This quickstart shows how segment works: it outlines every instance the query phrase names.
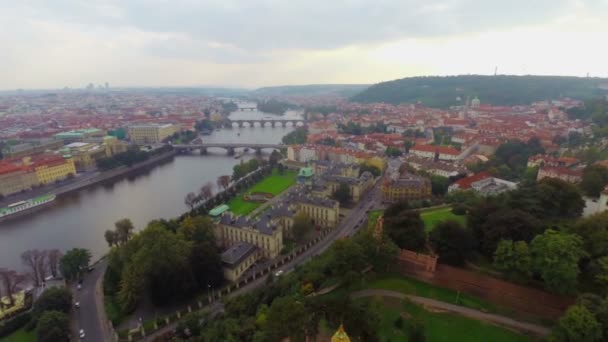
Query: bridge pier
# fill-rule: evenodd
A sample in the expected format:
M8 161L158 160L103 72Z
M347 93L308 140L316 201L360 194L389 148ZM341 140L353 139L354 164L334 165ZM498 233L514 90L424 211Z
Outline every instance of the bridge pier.
M238 123L238 127L241 128L243 127L244 122L240 121Z
M256 148L255 150L255 154L259 156L262 154L262 149L260 148Z
M207 155L208 153L207 149L206 147L202 147L200 150L200 155Z
M235 153L235 149L232 147L228 147L227 150L229 156L233 156Z

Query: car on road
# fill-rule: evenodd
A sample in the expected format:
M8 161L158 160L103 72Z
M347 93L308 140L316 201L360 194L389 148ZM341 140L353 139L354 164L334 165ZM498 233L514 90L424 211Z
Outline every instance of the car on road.
M80 308L80 304L78 301L74 303L74 305L76 308Z
M84 329L80 329L79 334L80 339L84 339L86 335Z
M82 288L82 284L80 283L78 283L77 286L77 290L80 290Z
M273 274L277 277L281 276L284 272L283 270L279 270Z

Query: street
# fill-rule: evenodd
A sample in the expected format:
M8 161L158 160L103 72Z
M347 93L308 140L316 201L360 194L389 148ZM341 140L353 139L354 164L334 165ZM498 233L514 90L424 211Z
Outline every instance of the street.
M107 265L105 258L95 265L95 269L86 275L81 290L74 289L74 301L80 301L80 309L76 309L76 321L75 325L76 333L80 329L84 329L86 334L85 340L102 342L111 340L106 324L107 320L103 303L102 289L103 273ZM285 274L293 271L297 265L303 264L311 258L322 253L329 248L336 239L349 237L356 233L366 221L369 211L377 208L380 201L380 180L365 195L356 206L350 209L350 215L344 217L337 227L321 241L287 263L280 268ZM264 285L267 277L261 277L231 293L226 297L232 297L249 292ZM177 324L173 323L146 337L150 341L156 337L174 329ZM223 309L222 305L215 303L210 310L215 313ZM152 317L143 317L144 321Z
M80 304L80 308L74 308L74 314L75 322L73 322L73 336L77 337L80 329L84 329L86 336L84 340L89 341L96 341L103 342L110 341L106 324L107 321L103 301L102 285L104 272L108 262L104 259L94 265L93 270L85 275L82 285L82 289L78 290L76 285L72 285L73 297L73 301Z

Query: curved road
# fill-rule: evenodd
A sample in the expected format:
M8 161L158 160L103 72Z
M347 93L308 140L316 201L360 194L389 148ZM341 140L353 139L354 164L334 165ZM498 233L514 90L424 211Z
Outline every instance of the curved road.
M409 295L394 291L378 289L369 289L351 293L351 298L360 298L377 296L404 299L406 298L411 301L421 305L435 308L455 313L470 318L491 323L516 330L534 334L541 337L545 337L550 333L549 329L543 326L518 321L508 317L488 313L432 299L413 295Z

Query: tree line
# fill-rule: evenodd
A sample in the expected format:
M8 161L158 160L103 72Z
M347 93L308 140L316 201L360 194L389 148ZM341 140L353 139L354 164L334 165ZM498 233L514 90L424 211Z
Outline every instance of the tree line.
M111 249L108 255L108 267L104 276L104 293L108 296L116 299L123 313L132 312L145 296L157 305L163 305L178 299L187 298L209 286L218 286L223 280L220 255L213 232L213 224L209 218L204 216L188 216L180 222L176 221L157 220L150 222L141 232L133 233L133 226L128 219L117 221L115 235L122 237L117 240L109 239L108 243Z
M270 275L265 286L249 293L225 300L225 312L213 318L201 313L192 313L185 316L176 329L176 337L187 339L200 339L206 341L278 341L288 338L293 341L303 341L318 335L321 320L325 321L334 330L342 323L352 340L377 341L380 327L380 311L378 303L354 302L345 293L322 296L310 296L313 292L323 288L327 279L334 279L345 286L356 283L365 269L372 266L379 270L387 270L396 260L398 249L387 237L375 238L370 231L364 231L354 238L336 241L327 252L314 258L290 274L277 277Z

